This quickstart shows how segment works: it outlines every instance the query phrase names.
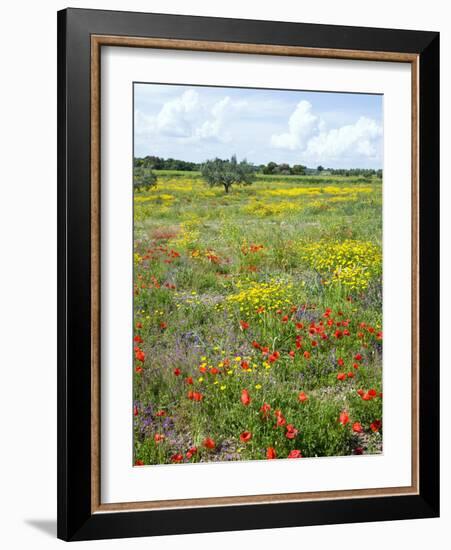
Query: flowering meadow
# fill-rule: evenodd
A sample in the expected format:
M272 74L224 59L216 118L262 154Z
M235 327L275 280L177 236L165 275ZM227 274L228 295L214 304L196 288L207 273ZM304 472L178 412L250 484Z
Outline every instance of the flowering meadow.
M147 190L134 190L134 336L133 348L134 388L134 464L139 465L335 456L382 453L382 187L380 179L337 176L259 176L251 186L235 186L227 195L221 188L209 188L198 172L158 171L158 185Z

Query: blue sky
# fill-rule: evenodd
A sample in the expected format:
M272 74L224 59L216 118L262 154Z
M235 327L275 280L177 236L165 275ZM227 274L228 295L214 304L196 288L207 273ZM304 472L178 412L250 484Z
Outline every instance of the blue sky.
M134 156L154 155L198 162L215 157L228 158L233 154L257 164L273 161L278 163L301 164L315 168L319 163L326 167L342 167L381 168L383 164L383 98L379 95L253 89L170 85L135 83L134 88L135 122L134 129Z

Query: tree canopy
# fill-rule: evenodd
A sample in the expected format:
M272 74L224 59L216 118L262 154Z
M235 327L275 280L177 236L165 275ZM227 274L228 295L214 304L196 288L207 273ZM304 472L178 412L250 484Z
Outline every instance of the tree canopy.
M135 165L134 170L133 181L134 189L139 191L142 188L148 189L151 187L155 187L157 183L157 177L151 168L137 167Z
M227 194L233 184L250 185L255 179L255 171L254 166L247 162L245 159L239 162L234 154L229 161L217 158L211 160L207 160L201 167L201 174L210 186L223 186Z

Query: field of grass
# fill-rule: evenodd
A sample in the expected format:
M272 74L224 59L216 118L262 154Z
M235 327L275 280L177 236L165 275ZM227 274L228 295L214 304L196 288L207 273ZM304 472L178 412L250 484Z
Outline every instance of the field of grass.
M382 449L382 185L379 179L326 176L258 176L253 186L235 187L226 195L222 188L209 188L197 172L158 172L158 187L134 194L134 269L134 459L136 465L188 462L291 458L379 453Z

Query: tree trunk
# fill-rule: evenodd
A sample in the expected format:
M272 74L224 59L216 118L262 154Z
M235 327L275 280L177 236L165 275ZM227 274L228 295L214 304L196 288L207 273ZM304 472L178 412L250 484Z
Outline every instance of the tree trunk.
M229 193L229 185L224 184L225 192L228 193Z

